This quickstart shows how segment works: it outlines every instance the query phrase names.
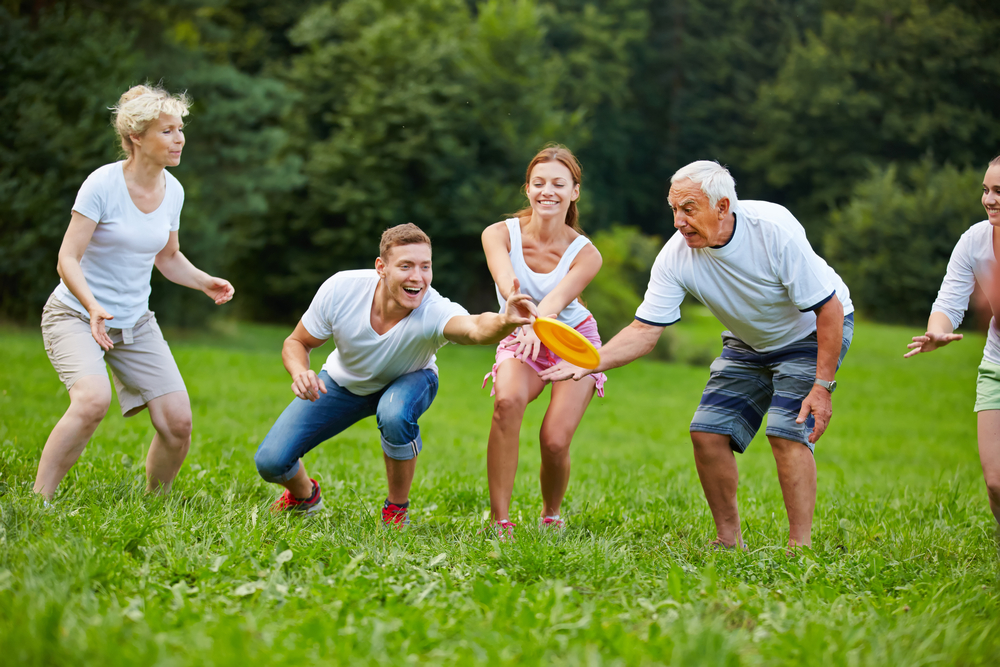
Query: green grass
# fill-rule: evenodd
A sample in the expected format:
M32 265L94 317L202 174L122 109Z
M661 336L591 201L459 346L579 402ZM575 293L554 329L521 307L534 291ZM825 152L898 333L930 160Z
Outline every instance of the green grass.
M487 503L485 448L492 402L479 385L491 362L490 350L447 347L439 356L442 380L439 396L422 421L425 444L411 498L415 524L407 533L385 532L373 519L386 493L377 430L368 419L308 455L309 471L322 481L327 511L309 520L271 516L266 510L277 490L259 479L251 461L257 445L292 395L278 352L285 330L234 324L170 337L191 394L195 423L192 451L168 500L144 497L141 462L152 433L147 416L123 420L115 405L61 488L55 510L45 510L29 492L41 446L69 401L34 331L0 329L0 663L33 665L313 664L324 663L787 665L996 665L1000 659L1000 591L996 525L988 509L975 443L974 380L983 342L978 335L924 358L901 359L910 330L858 323L855 345L839 375L833 424L818 446L819 492L813 550L794 558L784 555L786 520L769 446L760 436L740 459L740 503L749 551L715 554L704 547L715 534L693 465L687 426L707 376L706 365L640 362L611 372L605 400L595 399L573 444L573 472L567 499L568 528L563 535L542 535L531 529L539 510L537 434L547 397L528 408L512 516L519 525L517 543L501 545L478 534ZM719 325L693 311L676 331L677 358L694 361L717 348Z

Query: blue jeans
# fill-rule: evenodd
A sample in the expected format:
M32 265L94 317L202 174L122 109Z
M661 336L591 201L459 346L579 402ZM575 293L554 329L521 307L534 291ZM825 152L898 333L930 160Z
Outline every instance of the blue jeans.
M291 479L298 471L300 458L322 442L338 434L362 419L375 414L381 435L382 449L388 457L397 460L408 460L416 457L423 447L417 419L430 407L438 389L438 377L433 371L423 369L399 377L383 389L367 396L358 396L339 386L324 370L318 375L328 389L326 394L320 393L316 402L295 398L279 417L256 452L255 461L259 474L268 482L280 483Z

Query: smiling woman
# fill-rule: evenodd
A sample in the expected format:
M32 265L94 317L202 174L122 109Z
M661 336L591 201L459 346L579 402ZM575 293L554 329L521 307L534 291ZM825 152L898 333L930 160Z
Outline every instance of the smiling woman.
M987 212L987 219L974 225L963 234L953 250L941 288L933 304L925 334L911 338L905 358L932 351L964 337L953 332L962 322L977 282L985 294L994 314L1000 306L1000 277L997 270L997 259L1000 255L1000 235L996 231L1000 224L1000 155L990 162L983 178L981 202ZM995 315L990 322L984 354L978 370L976 404L979 453L990 506L996 520L1000 524L1000 330Z
M584 335L596 348L601 346L596 321L578 297L601 268L602 256L580 229L576 202L580 196L581 168L572 153L564 147L553 144L542 149L528 165L524 189L530 205L503 222L492 224L482 235L484 249L501 306L519 286L538 303L539 314L553 317ZM514 527L509 514L518 459L519 432L527 404L539 396L547 383L537 374L559 362L560 358L542 344L531 325L525 325L498 345L494 366L483 382L493 377L494 410L487 450L487 457L492 527L499 539L511 539ZM604 373L598 373L577 382L553 383L550 403L540 432L542 509L540 523L544 528L562 528L561 505L568 485L570 468L569 444L595 391L603 397Z
M184 95L173 96L158 87L136 86L124 93L114 108L114 123L126 160L98 167L80 187L56 265L62 279L43 309L42 330L48 356L70 395L70 406L50 434L41 455L34 490L48 499L82 452L110 406L111 394L105 363L111 366L122 414L129 418L147 407L156 432L146 457L147 491L168 492L190 446L191 412L185 384L148 304L153 264L171 281L203 292L220 305L230 300L235 292L229 282L198 270L180 253L178 232L184 197L182 185L164 169L179 165L184 144L182 117L187 116L189 103Z

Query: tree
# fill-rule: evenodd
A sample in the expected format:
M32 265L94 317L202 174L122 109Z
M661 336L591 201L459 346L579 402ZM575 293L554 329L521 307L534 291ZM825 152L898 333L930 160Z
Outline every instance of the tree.
M850 288L853 302L862 313L882 321L918 324L925 321L942 279L954 245L963 232L985 216L979 198L985 168L960 169L950 166L937 167L928 159L908 167L872 167L867 178L857 183L847 204L832 214L825 238L828 259Z
M113 159L117 150L106 107L116 101L121 92L121 82L135 79L138 59L132 49L134 34L121 25L96 14L59 7L42 17L33 30L29 15L15 17L0 7L0 86L6 93L0 97L0 312L7 317L38 320L43 302L59 280L55 269L57 251L67 225L77 189L92 169Z
M931 154L936 162L962 165L983 164L1000 146L1000 58L996 57L995 36L1000 27L996 10L979 13L974 2L942 3L926 0L854 0L824 14L821 29L793 47L775 82L763 84L754 110L756 147L748 153L747 167L761 174L814 233L827 211L844 203L853 183L866 176L868 164L911 163Z

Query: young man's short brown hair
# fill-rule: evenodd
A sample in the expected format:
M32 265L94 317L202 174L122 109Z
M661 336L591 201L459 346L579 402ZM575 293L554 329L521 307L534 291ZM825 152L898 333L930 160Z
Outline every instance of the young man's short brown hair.
M405 223L387 229L383 232L380 243L380 249L379 254L383 261L387 260L389 251L394 247L399 246L415 244L424 244L431 245L431 241L428 235L413 223Z

